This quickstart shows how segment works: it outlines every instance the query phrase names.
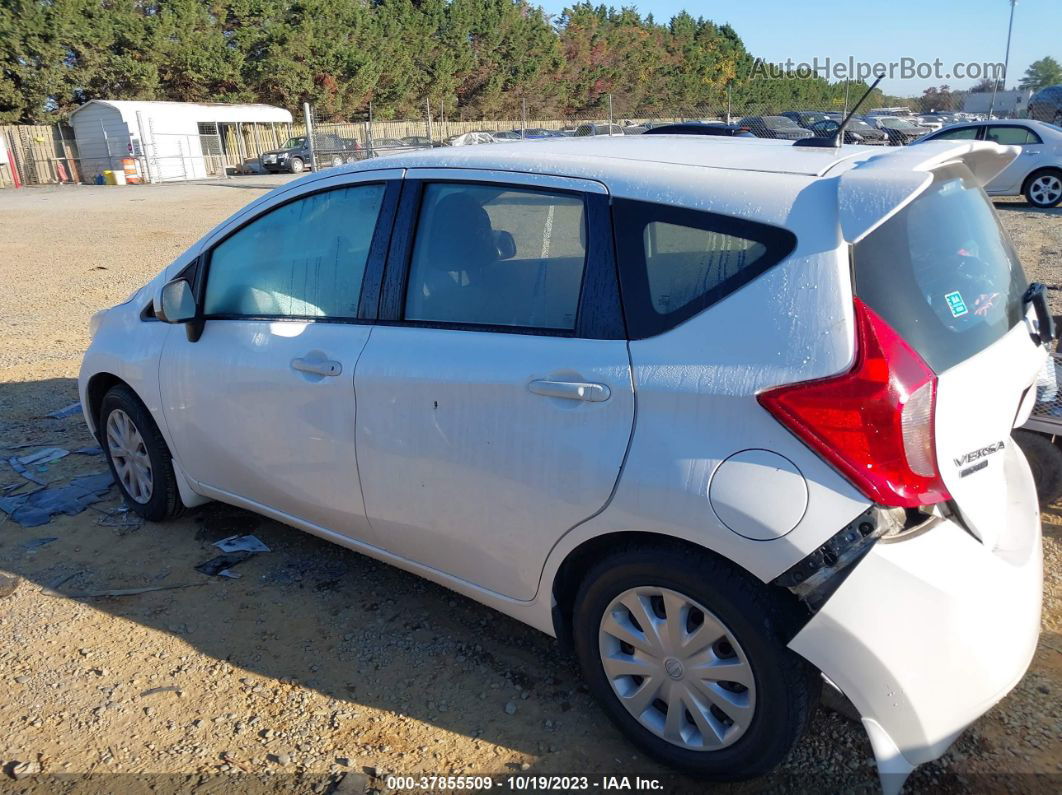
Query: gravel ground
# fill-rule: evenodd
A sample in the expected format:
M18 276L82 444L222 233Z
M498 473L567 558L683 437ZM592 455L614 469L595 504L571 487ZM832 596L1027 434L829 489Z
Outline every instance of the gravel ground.
M668 792L700 791L704 788L636 755L594 706L571 661L559 654L553 640L441 588L271 521L215 504L165 526L133 521L113 497L84 513L27 530L0 516L0 570L18 578L13 593L0 576L0 765L7 773L44 771L0 787L46 792L59 786L49 774L75 774L78 792L252 789L304 792L343 791L360 791L371 774L564 774L656 777ZM128 188L83 187L0 192L0 279L7 287L0 299L0 446L51 443L71 450L91 442L79 416L56 421L41 416L76 400L76 375L91 313L121 300L209 227L283 178L250 178L227 183ZM1062 504L1044 512L1046 571L1043 631L1032 669L1011 695L973 726L941 760L918 770L908 791L1057 791L1062 781ZM720 787L721 792L874 790L876 780L868 741L859 726L824 709L781 769L764 780ZM1031 276L1051 285L1055 311L1062 314L1062 210L1032 211L1019 202L997 203ZM238 566L239 579L204 578L192 568L216 554L212 542L238 532L253 532L273 549ZM52 482L105 468L99 457L70 455L37 474ZM164 588L137 594L101 596L106 590ZM18 478L4 466L0 486Z

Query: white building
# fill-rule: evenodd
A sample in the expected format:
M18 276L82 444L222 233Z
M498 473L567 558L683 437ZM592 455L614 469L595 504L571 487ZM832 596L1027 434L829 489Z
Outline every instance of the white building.
M154 182L202 179L217 173L225 146L225 126L247 123L292 123L291 113L281 108L262 104L192 103L157 101L91 100L72 112L70 122L74 130L83 176L89 180L106 170L122 170L122 158L136 157L144 180Z
M982 114L987 114L991 105L993 109L993 116L1000 118L1024 118L1027 114L1027 104L1033 92L1028 89L1018 89L1014 90L997 91L995 95L994 106L991 91L970 93L964 98L963 111L967 113Z

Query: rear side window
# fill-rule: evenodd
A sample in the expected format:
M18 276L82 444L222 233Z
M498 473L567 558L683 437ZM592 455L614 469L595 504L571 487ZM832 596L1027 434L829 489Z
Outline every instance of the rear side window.
M736 218L658 204L618 199L613 208L625 312L631 338L645 338L670 329L741 287L787 256L795 248L796 237L787 230Z
M933 184L920 196L853 248L856 294L888 323L939 373L967 359L994 343L1021 321L1024 313L1023 296L1027 283L1022 267L988 200L966 167L958 164L937 171Z
M583 197L576 194L482 184L439 183L426 186L415 239L406 298L405 319L414 321L574 331L586 257L586 226Z
M1002 145L1018 145L1037 144L1041 143L1040 137L1026 127L1012 126L989 127L986 133L986 139Z

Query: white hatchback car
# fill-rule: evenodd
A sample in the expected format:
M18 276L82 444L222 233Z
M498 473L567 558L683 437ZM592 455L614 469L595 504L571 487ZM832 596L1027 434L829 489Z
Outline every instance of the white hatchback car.
M881 770L894 789L916 765L938 757L967 725L1012 689L1029 665L1039 633L1042 570L1039 516L1030 469L1009 435L1030 413L1050 325L1042 290L1031 288L982 188L1017 152L989 143L949 142L905 149L792 147L788 142L675 136L577 138L409 153L307 176L261 197L213 230L125 303L96 315L79 382L86 420L102 443L129 504L152 521L213 499L241 506L427 577L570 643L602 707L630 739L658 760L720 781L760 775L780 762L804 730L824 681L843 692L860 713Z
M1023 195L1032 206L1049 209L1062 203L1062 127L1035 120L1005 120L956 124L924 137L918 142L968 140L983 140L1020 148L1020 155L985 186L988 195L1013 196Z

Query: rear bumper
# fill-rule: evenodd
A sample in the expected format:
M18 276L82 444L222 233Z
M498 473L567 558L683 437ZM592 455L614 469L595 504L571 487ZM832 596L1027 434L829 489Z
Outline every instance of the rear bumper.
M843 691L863 717L882 774L897 773L900 781L915 766L940 757L963 730L1007 694L1025 674L1035 651L1039 634L1042 587L1042 545L1038 508L1030 468L1016 445L1008 445L1006 465L1009 493L1007 528L1002 529L995 549L988 549L953 521L943 521L915 538L876 544L829 600L792 641L789 647L813 663Z

